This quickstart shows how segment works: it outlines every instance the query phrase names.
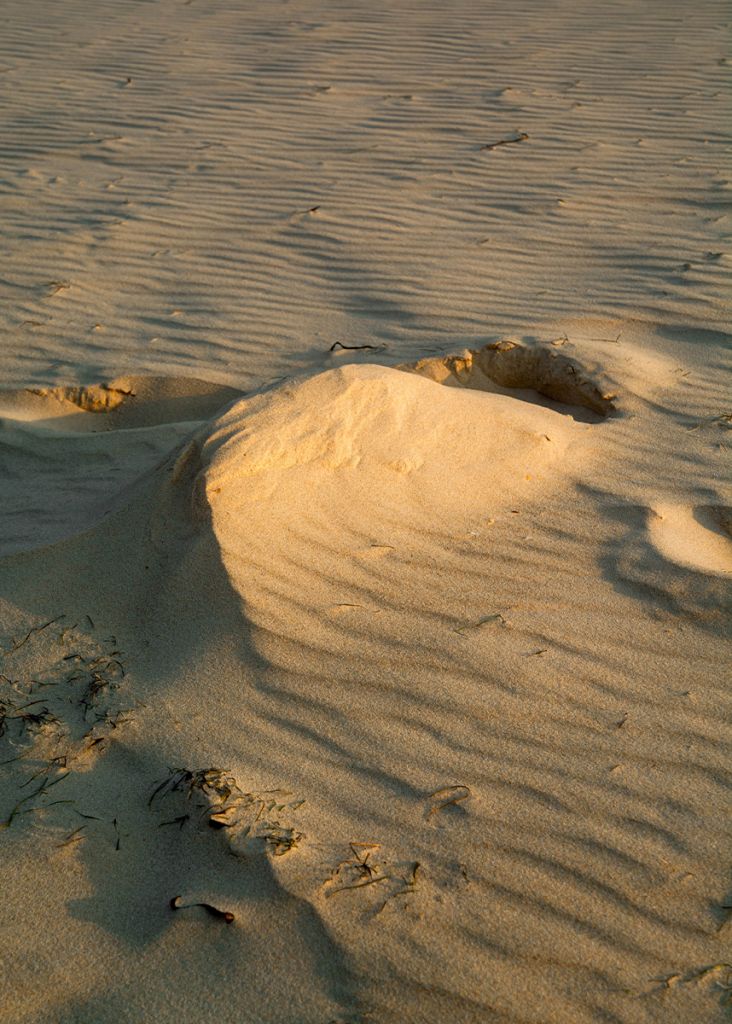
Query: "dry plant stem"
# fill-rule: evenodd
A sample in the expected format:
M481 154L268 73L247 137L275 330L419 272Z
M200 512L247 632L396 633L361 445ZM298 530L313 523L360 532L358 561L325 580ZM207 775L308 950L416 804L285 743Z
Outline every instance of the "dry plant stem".
M339 887L328 891L325 895L326 899L340 892L348 891L365 887L374 884L382 882L389 881L389 876L375 876L353 884Z
M4 652L6 654L12 654L19 649L35 634L41 632L56 622L59 621L66 616L62 614L40 626L32 628L22 639L15 641L11 647Z
M411 878L407 879L402 879L405 887L388 895L376 912L374 917L381 913L389 902L393 899L400 896L407 896L413 894L416 888L418 872L421 870L421 862L415 861L412 868Z
M82 825L67 836L63 842L57 845L59 849L61 849L86 839L87 837L81 834L87 827L86 825Z
M15 817L21 813L20 808L26 803L35 797L40 795L56 784L64 780L71 773L67 771L62 775L57 778L52 780L46 779L39 788L25 797L15 805L6 821L0 824L0 828L9 828Z
M175 911L189 909L196 907L203 908L207 913L224 921L228 924L232 923L235 919L235 915L229 911L223 911L210 904L203 902L199 902L188 904L181 904L182 896L175 896L169 902L170 908Z
M361 350L365 349L376 350L381 350L387 347L384 345L372 345L368 344L352 345L345 344L337 341L331 345L329 351L332 352L339 348L343 350Z
M506 618L500 613L493 613L483 617L475 622L464 625L460 627L454 627L452 631L462 636L467 636L466 630L474 629L492 622L498 622L502 625L507 625Z
M458 784L454 786L443 787L430 794L429 798L433 799L437 798L440 802L436 803L430 810L427 816L428 818L439 811L449 806L455 806L459 803L467 799L471 794L470 788L462 784Z
M518 143L528 140L529 136L527 133L520 132L516 138L500 140L494 143L488 144L481 146L481 150L492 150L501 146Z

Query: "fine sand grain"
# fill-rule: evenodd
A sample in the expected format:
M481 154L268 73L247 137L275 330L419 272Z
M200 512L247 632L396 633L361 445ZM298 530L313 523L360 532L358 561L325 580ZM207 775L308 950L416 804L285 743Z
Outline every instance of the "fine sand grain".
M0 1020L9 1024L403 1024L705 1024L729 1019L732 996L729 643L732 530L729 280L732 169L724 151L727 7L721 3L418 3L73 0L55 5L7 0L0 15L0 208L2 212L0 457Z

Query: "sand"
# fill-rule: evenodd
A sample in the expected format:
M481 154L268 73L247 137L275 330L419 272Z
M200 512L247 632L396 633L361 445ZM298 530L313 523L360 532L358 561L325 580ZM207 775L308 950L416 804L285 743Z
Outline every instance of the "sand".
M123 1022L610 1024L697 1024L729 1019L732 989L729 642L731 582L729 208L732 168L725 152L726 4L575 3L367 5L345 0L7 3L1 13L0 296L0 1019L9 1024L117 1024Z

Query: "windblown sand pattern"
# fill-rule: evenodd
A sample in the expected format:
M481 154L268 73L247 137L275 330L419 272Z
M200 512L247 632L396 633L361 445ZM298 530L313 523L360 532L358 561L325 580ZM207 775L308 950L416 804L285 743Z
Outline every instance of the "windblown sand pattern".
M385 342L398 362L483 341L488 333L536 332L550 320L588 314L712 327L726 320L723 285L728 276L730 173L719 153L729 112L725 102L727 5L723 2L607 5L485 2L364 4L309 0L248 4L235 0L161 2L65 0L62 16L54 5L5 0L0 45L3 235L0 326L11 382L75 382L81 364L90 383L127 371L198 375L252 383L317 364L333 340ZM526 133L526 141L487 149Z
M474 1022L497 1024L697 1024L728 1019L732 992L730 856L730 576L728 247L730 170L722 155L725 7L680 5L414 4L179 2L9 3L0 35L3 344L0 410L0 1016L13 1024L224 1021L275 1024Z

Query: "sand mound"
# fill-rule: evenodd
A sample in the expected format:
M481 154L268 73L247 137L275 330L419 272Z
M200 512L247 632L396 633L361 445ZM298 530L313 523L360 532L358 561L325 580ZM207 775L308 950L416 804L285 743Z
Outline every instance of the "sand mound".
M281 636L284 644L306 643L309 649L330 648L341 630L333 619L368 617L358 628L367 636L384 629L382 603L363 578L363 564L419 538L459 533L537 500L579 465L593 429L565 414L502 395L445 387L419 376L367 365L349 366L233 404L201 442L202 466L194 491L198 515L210 513L212 525L232 587L243 598L248 619ZM300 605L300 614L293 615L292 601Z
M511 501L513 495L559 471L569 445L584 434L568 416L502 396L440 387L433 382L377 366L347 366L254 398L236 402L214 427L203 448L207 492L213 505L232 514L231 501L272 510L272 500L293 516L305 514L313 504L353 507L359 516L367 516L366 507L378 504L384 513L401 499L401 515L438 520L452 507L471 514L478 506L486 513Z
M108 385L2 392L0 396L0 473L4 479L0 494L0 554L42 547L84 530L132 499L128 487L157 464L202 422L242 392L189 379L131 378L121 378Z
M538 376L522 375L516 397L479 387L444 387L426 375L369 365L350 365L233 400L209 420L82 433L5 421L17 442L15 478L60 481L59 452L106 493L107 511L90 520L77 497L66 502L64 541L4 557L0 594L2 656L0 749L6 913L21 931L28 918L41 923L33 948L52 969L54 997L33 989L33 964L17 958L6 986L16 1021L44 1020L114 1022L123 1004L131 1018L238 1017L254 1022L453 1020L591 1020L594 1006L610 1002L630 1022L641 1000L659 1022L668 1009L658 975L678 973L677 1006L706 1013L722 963L716 930L725 920L708 907L722 868L717 808L722 795L720 608L707 615L710 593L685 595L682 645L668 604L647 590L652 572L673 565L624 514L616 531L606 505L621 490L639 424L631 417L577 416L592 377L576 363L581 393L561 391L574 405L546 407L537 393ZM516 975L529 971L541 1010L528 1015ZM624 573L629 526L646 560ZM122 415L130 396L113 411L71 414L104 419ZM201 388L194 401L217 402L222 393ZM78 971L78 950L96 951ZM153 421L156 384L146 383ZM109 483L129 472L121 492ZM4 521L22 521L19 506Z
M206 420L228 402L241 395L239 390L185 377L178 378L126 376L117 378L108 383L83 386L67 386L4 391L0 396L0 418L57 430L80 432L94 432L149 427L169 423Z
M732 543L730 539L730 525L732 518L729 507L703 506L692 507L663 505L656 508L650 516L648 528L651 539L663 556L680 565L701 573L722 574L732 572Z
M617 396L610 390L599 387L596 381L575 362L555 349L544 346L528 346L509 340L490 343L479 350L467 351L464 355L423 359L413 364L399 367L440 382L485 391L522 389L564 404L587 409L603 418L615 412L614 400Z

